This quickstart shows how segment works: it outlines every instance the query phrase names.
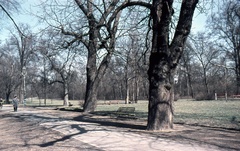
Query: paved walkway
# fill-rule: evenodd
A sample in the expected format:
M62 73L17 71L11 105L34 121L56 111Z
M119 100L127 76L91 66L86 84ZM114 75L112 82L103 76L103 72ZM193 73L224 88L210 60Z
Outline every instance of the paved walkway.
M0 140L0 150L52 150L94 150L117 151L184 151L218 151L229 150L231 149L226 149L204 143L200 143L193 140L183 139L179 136L175 136L171 139L165 138L158 135L152 134L140 129L133 129L126 127L116 126L113 124L107 124L103 122L96 122L80 118L77 121L72 119L81 113L41 109L25 108L19 108L19 112L12 112L12 106L4 106L0 113L1 120L0 125L0 138L4 140L6 136L9 141L4 141ZM22 124L22 129L20 130L15 127ZM16 139L14 133L18 133L17 137L22 139ZM31 138L33 138L34 143L31 143ZM14 147L17 143L18 149ZM9 144L14 143L14 146ZM89 120L92 117L88 117ZM9 132L12 135L8 135ZM34 137L30 136L34 134Z

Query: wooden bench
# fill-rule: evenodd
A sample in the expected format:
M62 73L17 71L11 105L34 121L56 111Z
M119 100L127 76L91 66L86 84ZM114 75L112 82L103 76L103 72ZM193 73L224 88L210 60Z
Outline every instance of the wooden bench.
M70 101L69 103L69 107L73 106L73 105Z
M123 118L135 118L135 112L134 114L135 108L136 107L119 107L117 111L116 112L117 117L120 118L118 117Z

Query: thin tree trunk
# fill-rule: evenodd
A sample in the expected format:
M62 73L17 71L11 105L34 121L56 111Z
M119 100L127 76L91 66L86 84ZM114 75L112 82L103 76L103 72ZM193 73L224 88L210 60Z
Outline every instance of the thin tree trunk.
M205 68L204 70L204 82L207 98L209 96L209 92L208 83L206 72Z
M136 76L135 81L135 92L134 90L135 94L134 92L135 96L134 101L136 103L138 103L139 90L138 79Z
M187 79L190 89L190 93L188 94L190 94L193 99L194 97L193 88L192 84L191 75L190 73L187 73Z
M130 92L129 84L129 80L130 79L126 78L126 93L125 104L129 104Z
M64 83L64 104L62 105L67 106L68 106L69 102L68 100L69 96L68 89L68 84L66 83Z

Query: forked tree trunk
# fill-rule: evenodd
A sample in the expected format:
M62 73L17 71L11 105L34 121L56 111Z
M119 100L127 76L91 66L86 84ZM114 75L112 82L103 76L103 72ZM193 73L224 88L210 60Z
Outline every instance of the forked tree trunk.
M110 53L108 53L104 58L100 65L98 69L96 67L96 62L95 64L96 59L92 58L89 58L87 66L92 66L89 68L87 67L87 84L86 88L85 101L83 106L84 112L93 112L95 109L97 105L97 96L98 88L99 84L105 73L111 58L112 54Z
M152 48L150 58L150 63L148 72L149 80L149 104L148 108L149 112L148 115L148 119L147 130L156 130L169 129L173 128L173 116L172 105L171 94L172 88L171 77L170 58L169 40L169 26L171 21L172 11L172 1L170 2L167 1L163 2L160 0L153 0L153 4L154 8L151 13L152 13L153 23L153 31Z
M87 1L87 7L86 9L80 0L75 0L79 7L83 12L87 12L85 14L88 19L89 31L89 40L87 44L88 53L87 66L87 84L86 88L85 101L83 106L84 112L91 112L95 110L97 103L97 92L100 81L103 77L107 69L114 51L115 45L117 29L119 22L121 11L119 11L115 13L114 18L109 21L106 21L106 20L114 9L118 1L112 1L108 8L105 8L103 13L102 16L99 21L96 18L100 17L99 16L95 18L94 14L95 5L94 7L93 4L94 6L93 0ZM101 65L97 64L97 50L104 48L107 52L106 56L103 58L100 64ZM99 27L106 27L107 29L108 34L107 39L105 36L101 38L101 29L103 29ZM101 43L101 48L99 45L100 41Z
M151 15L153 22L153 29L152 48L150 56L150 63L148 72L149 80L149 96L148 119L147 130L156 130L173 129L173 105L174 95L173 80L174 72L181 57L183 50L184 45L187 37L190 32L193 14L198 0L186 0L182 1L181 9L178 24L172 41L170 45L169 39L171 19L172 15L174 12L172 6L174 0L153 0L153 6L151 11Z

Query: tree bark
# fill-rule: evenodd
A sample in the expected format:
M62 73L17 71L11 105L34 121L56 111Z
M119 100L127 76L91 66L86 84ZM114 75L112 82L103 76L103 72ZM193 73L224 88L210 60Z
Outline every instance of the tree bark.
M172 82L170 81L171 75L171 71L169 59L169 27L171 19L172 12L168 10L169 6L171 9L173 1L169 1L153 0L153 9L151 13L153 21L153 31L152 48L150 58L150 63L148 73L150 85L149 86L149 104L148 108L149 110L148 117L148 121L147 130L159 130L173 128L173 116L171 95Z
M114 51L115 47L117 29L119 22L121 11L116 14L116 15L114 19L107 23L107 27L109 36L108 40L107 38L108 44L103 39L100 35L100 30L97 26L96 21L94 17L89 19L90 31L89 40L90 44L88 48L88 52L87 73L87 83L85 101L83 108L84 106L84 112L93 112L95 109L97 105L97 94L98 86L105 73L107 69ZM98 46L97 42L97 38L103 40L102 45L103 43L103 47L107 52L106 56L103 58L98 68L97 67L97 63L96 56L97 50L102 49ZM114 5L111 5L110 10L112 10ZM100 20L99 24L102 24L102 20ZM113 2L113 4L117 1Z
M62 105L67 106L69 105L69 99L68 101L69 96L68 87L68 83L66 82L64 82L63 86L64 84L64 104ZM46 104L45 103L45 105L46 105Z
M150 56L150 63L148 73L150 86L149 87L149 94L148 119L147 130L156 130L173 129L173 103L174 95L173 80L174 72L181 57L183 51L183 47L185 43L187 37L190 32L193 14L198 0L194 0L182 1L181 11L177 27L171 45L169 43L169 35L170 29L171 19L173 12L174 12L172 8L173 0L153 0L153 6L151 11L151 15L153 22L153 29L152 48Z
M96 35L92 35L90 34L90 44L88 52L87 70L87 83L86 88L85 101L83 106L84 110L84 112L91 112L95 110L97 103L97 87L96 82L99 82L95 80L95 79L97 75L96 58L96 52L97 54L96 45L97 45L95 41L95 43L93 43L95 38L93 37ZM91 32L93 34L95 33ZM94 31L93 29L91 30Z

